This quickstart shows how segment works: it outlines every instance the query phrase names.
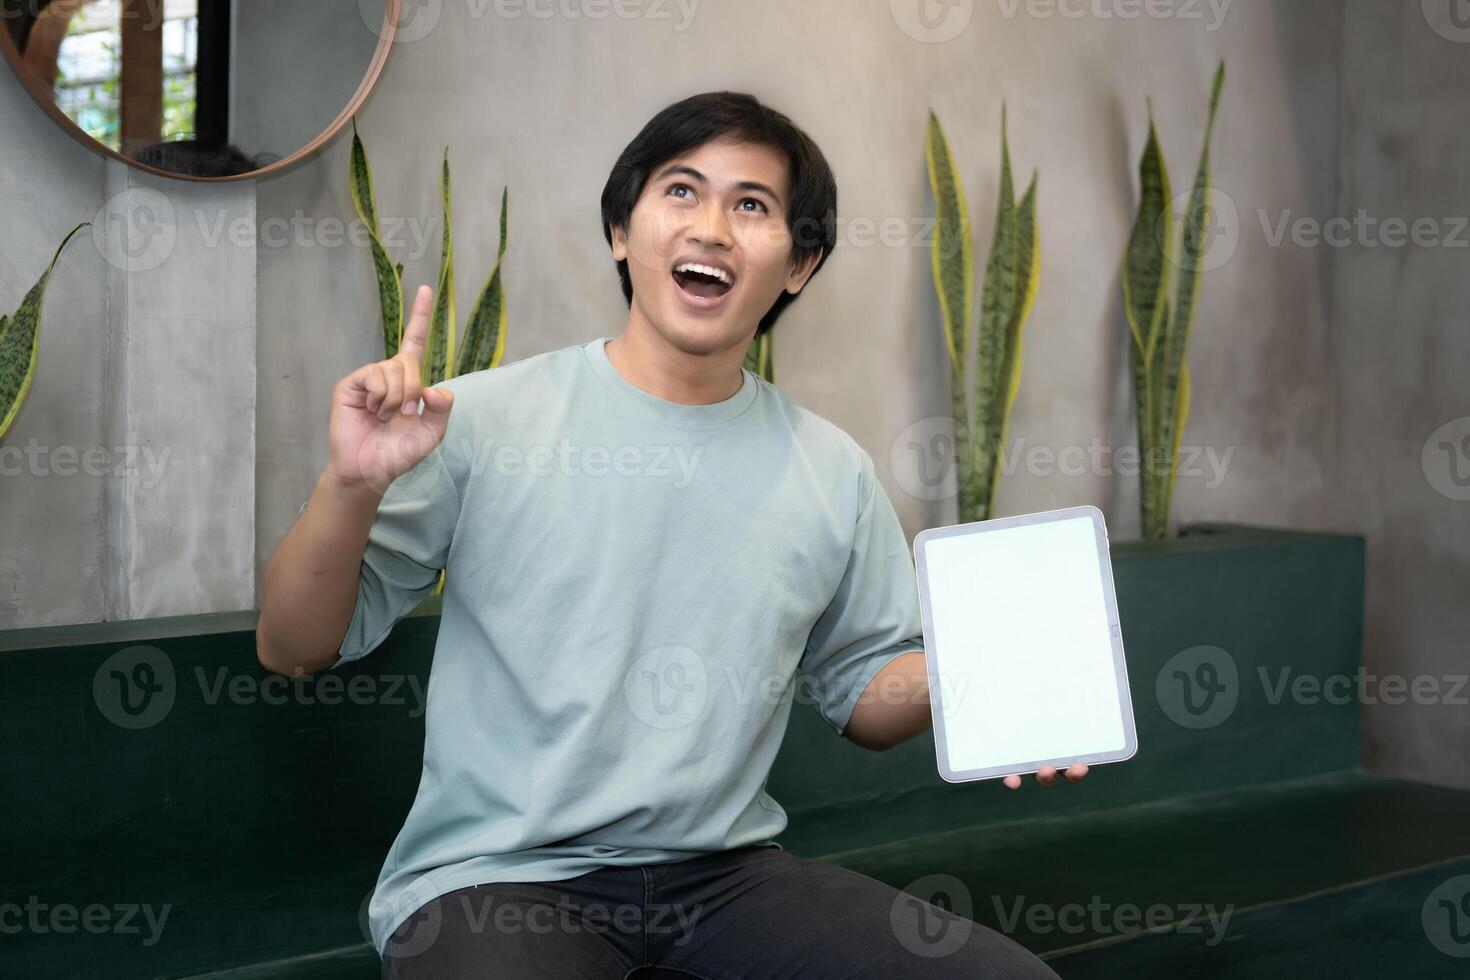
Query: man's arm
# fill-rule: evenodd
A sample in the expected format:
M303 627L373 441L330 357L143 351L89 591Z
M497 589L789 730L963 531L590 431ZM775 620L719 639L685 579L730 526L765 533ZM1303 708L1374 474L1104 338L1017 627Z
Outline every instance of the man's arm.
M422 386L420 357L425 348L433 294L426 285L419 289L397 353L393 357L363 366L340 380L334 388L328 426L329 464L317 482L307 506L277 548L263 577L256 633L258 660L265 669L284 674L309 674L334 665L353 620L359 593L359 580L372 529L384 497L397 478L417 466L444 438L454 397L441 386Z
M358 596L362 560L381 497L368 485L343 483L328 468L319 478L308 504L278 546L265 571L262 586L260 616L256 628L258 661L268 670L283 674L311 674L332 665L353 615Z
M854 708L842 735L860 747L874 751L884 751L929 729L932 722L926 660L924 650L915 650L895 656L867 685Z

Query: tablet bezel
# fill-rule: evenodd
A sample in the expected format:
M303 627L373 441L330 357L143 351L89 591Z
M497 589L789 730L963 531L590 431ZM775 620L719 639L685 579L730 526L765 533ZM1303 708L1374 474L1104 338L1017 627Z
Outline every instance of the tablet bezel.
M931 713L937 765L942 778L949 782L969 782L1036 772L1044 765L1054 765L1060 773L1072 763L1099 764L1126 761L1137 753L1137 735L1112 572L1109 543L1103 514L1096 506L1084 505L1075 507L923 530L917 535L913 544L930 695ZM1090 518L1093 524L1112 645L1115 687L1124 728L1125 743L1121 749L1092 753L1064 759L1019 760L1014 764L959 771L951 770L947 762L947 733L945 729L937 646L934 640L928 578L926 545L935 539L984 533L1023 526L1077 519L1081 517Z

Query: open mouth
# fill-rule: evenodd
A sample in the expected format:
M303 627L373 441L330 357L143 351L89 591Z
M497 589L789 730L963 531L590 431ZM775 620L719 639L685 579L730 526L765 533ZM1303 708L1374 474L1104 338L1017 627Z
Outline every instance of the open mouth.
M728 271L694 263L682 263L673 270L672 275L677 285L687 296L705 303L709 303L720 299L730 292L734 283L734 278Z

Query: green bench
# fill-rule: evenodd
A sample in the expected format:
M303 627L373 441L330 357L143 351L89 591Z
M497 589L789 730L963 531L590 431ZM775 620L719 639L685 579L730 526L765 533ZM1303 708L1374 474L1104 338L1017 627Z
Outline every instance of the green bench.
M1466 963L1426 935L1429 893L1470 868L1470 793L1374 777L1358 769L1358 704L1329 678L1355 677L1361 657L1364 545L1360 538L1202 524L1169 543L1114 543L1113 562L1140 744L1133 761L1094 769L1082 785L947 784L939 778L928 734L882 753L868 752L835 737L809 706L798 706L767 788L791 816L780 842L790 852L837 863L962 911L1043 955L1063 977L1259 977L1309 975L1362 976L1463 976ZM365 935L364 912L376 875L418 787L423 699L438 621L433 600L402 621L372 657L293 683L256 665L252 612L0 633L0 780L9 826L0 849L0 929L25 918L21 930L0 933L0 976L376 978L379 962Z

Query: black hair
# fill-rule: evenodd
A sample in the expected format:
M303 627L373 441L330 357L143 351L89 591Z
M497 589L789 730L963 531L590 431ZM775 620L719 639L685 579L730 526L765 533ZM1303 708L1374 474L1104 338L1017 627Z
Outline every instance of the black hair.
M169 140L145 145L132 154L133 159L143 164L174 173L200 177L222 177L246 174L259 168L259 162L233 145L200 140Z
M652 118L622 152L611 171L600 200L604 234L611 246L613 226L628 230L632 211L654 169L711 141L726 140L765 145L784 153L789 161L790 189L786 220L793 242L792 262L796 265L820 253L811 275L815 276L836 245L836 184L831 169L817 145L786 116L744 93L720 91L695 95L667 107ZM757 326L757 338L768 332L783 310L799 296L784 290ZM627 259L617 262L623 293L631 307L633 290Z

